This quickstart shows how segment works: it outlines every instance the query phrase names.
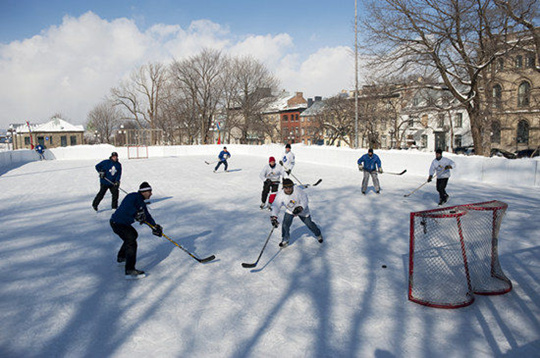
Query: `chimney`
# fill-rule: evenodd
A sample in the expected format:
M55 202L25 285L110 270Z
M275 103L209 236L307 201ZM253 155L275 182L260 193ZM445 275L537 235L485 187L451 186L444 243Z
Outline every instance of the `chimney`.
M312 98L308 98L307 103L307 108L310 108L311 107L313 103L313 99Z
M322 96L315 96L314 98L315 102L320 101L322 100Z

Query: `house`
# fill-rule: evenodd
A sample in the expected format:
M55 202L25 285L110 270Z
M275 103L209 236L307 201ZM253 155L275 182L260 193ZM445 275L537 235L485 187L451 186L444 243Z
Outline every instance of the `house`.
M31 149L39 143L46 148L52 148L78 145L83 144L84 133L84 129L82 125L74 125L56 117L47 122L42 124L25 124L13 125L13 149Z
M299 141L307 145L318 144L324 144L324 132L320 120L320 115L324 109L324 102L321 96L315 96L314 99L308 98L307 109L300 114L300 136Z

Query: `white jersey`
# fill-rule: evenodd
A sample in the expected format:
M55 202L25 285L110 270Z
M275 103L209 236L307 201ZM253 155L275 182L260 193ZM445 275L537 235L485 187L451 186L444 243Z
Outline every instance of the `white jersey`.
M298 216L306 217L310 215L308 203L308 197L306 193L298 186L294 186L293 194L288 195L282 190L278 193L272 205L272 216L278 216L281 206L285 206L286 212L292 215L295 208L300 206L303 207L303 211Z
M286 170L292 170L295 164L295 155L290 150L288 153L285 151L282 157L283 166L285 169Z
M437 178L449 178L450 176L450 170L448 169L443 169L447 166L451 166L453 170L454 168L455 170L456 166L455 162L450 159L442 156L440 160L434 159L431 164L429 171L429 175L433 176L436 172L437 176Z
M260 177L262 181L266 181L266 179L269 179L274 182L279 182L284 173L283 169L284 168L276 164L273 169L268 163L263 169L260 174Z

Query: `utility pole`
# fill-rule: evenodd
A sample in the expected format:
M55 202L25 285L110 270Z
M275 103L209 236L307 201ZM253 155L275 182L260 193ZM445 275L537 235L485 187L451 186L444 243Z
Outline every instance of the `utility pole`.
M357 35L358 37L357 22L357 0L355 0L355 148L359 148L358 127L358 42Z

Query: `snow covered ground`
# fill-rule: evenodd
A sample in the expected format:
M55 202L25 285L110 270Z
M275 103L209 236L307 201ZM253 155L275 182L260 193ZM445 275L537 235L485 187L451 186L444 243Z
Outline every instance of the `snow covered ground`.
M371 185L367 197L360 194L361 175L355 167L339 167L299 161L294 172L304 184L323 178L321 185L307 189L313 218L326 238L321 246L297 218L292 224L290 247L279 251L280 232L275 231L257 268L245 270L240 263L255 261L271 228L267 211L258 210L262 185L258 176L267 159L259 156L231 154L230 173L215 173L203 162L216 156L196 155L130 160L120 157L123 167L122 189L133 192L143 180L154 186L150 211L167 235L201 258L215 253L217 260L201 265L165 239L154 237L148 228L136 225L139 235L138 268L148 271L148 278L136 281L124 281L123 269L114 262L121 240L110 230L110 194L101 202L99 214L93 211L90 204L99 187L94 159L33 162L0 170L2 228L0 236L0 357L494 357L540 357L540 203L538 187L512 188L451 178L448 188L452 205L498 199L510 204L501 229L499 250L502 268L515 287L510 293L500 296L478 296L472 306L454 310L429 308L407 301L409 212L435 208L438 195L432 182L406 200L403 196L426 180L426 175L380 176L382 192L376 196Z

